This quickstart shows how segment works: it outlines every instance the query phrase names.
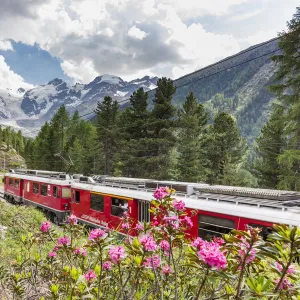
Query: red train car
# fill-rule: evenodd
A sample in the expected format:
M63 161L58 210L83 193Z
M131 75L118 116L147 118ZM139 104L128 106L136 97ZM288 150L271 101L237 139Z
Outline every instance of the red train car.
M8 201L14 203L19 203L19 204L23 203L23 185L24 183L22 179L16 174L9 173L5 175L3 179L4 187L4 198Z
M140 180L137 186L129 182L123 183L117 178L114 184L111 179L104 178L100 184L72 183L72 214L76 215L80 222L96 227L107 226L118 230L121 222L120 216L123 211L127 211L130 217L137 221L151 221L151 216L149 212L150 203L155 188L159 186L169 186L180 191L174 197L183 199L189 212L196 211L192 219L194 225L188 233L193 237L207 238L224 234L234 229L244 230L247 225L263 228L264 237L270 232L272 224L277 223L300 226L300 193L294 192L265 190L216 186L211 186L204 184L194 184L167 182L155 182L147 180L142 189Z
M72 197L71 210L72 214L76 215L79 221L93 227L108 227L113 229L117 229L122 233L122 229L119 226L121 222L121 218L124 212L128 213L129 217L136 221L146 222L150 222L150 214L149 210L150 206L151 194L149 194L147 200L139 199L139 195L134 193L136 191L128 190L129 191L123 190L121 194L119 190L110 187L72 182Z
M43 210L54 223L62 223L66 216L70 212L71 192L71 183L72 181L70 176L66 174L58 172L53 172L30 170L11 170L11 172L5 174L5 185L4 183L5 197L8 198L18 199L20 200L15 202L33 205ZM14 186L11 186L12 182Z

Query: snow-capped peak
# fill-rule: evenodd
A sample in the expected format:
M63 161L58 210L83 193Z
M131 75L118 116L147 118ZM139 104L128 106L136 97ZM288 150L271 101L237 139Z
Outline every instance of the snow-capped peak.
M120 78L120 77L112 75L107 74L103 74L100 78L101 79L100 82L104 82L112 84L118 84L124 81Z

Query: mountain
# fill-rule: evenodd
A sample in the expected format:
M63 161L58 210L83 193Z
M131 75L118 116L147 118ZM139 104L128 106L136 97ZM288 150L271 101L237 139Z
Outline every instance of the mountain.
M119 101L129 98L132 93L139 88L142 87L147 91L156 87L157 77L152 77L146 76L140 79L136 79L129 82L123 80L119 77L105 74L97 77L91 82L87 84L80 84L78 83L71 87L67 83L60 79L56 78L44 85L39 86L27 91L21 88L12 95L9 91L0 91L0 124L6 126L10 126L16 129L21 129L25 135L30 135L30 132L36 132L45 122L50 120L60 106L64 104L69 112L74 113L77 109L80 115L91 112L96 106L98 102L106 96L110 96Z
M270 58L279 51L276 38L267 42L249 48L231 57L226 58L218 62L173 81L177 87L173 103L180 107L191 90L210 112L212 116L220 110L227 111L235 116L242 134L247 137L250 142L259 135L261 128L268 118L271 105L275 96L269 92L267 87L272 83L276 69L275 65ZM39 86L27 91L20 88L13 96L8 90L0 94L0 124L9 125L18 129L22 128L25 135L31 130L36 132L46 121L50 120L59 107L64 103L70 113L78 110L80 115L90 113L104 96L108 95L121 102L121 106L129 105L127 100L131 94L141 86L149 93L149 103L151 108L157 81L157 77L151 77L147 76L127 82L116 76L108 75L97 76L92 82L85 84L77 84L70 86L62 80L57 78L44 85Z

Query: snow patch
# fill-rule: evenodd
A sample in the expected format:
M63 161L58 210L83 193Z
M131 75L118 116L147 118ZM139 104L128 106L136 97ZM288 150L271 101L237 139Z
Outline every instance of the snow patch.
M112 75L106 74L105 74L101 76L101 81L99 82L106 82L108 83L117 85L118 84L123 81L122 80L120 77Z
M115 95L115 96L119 96L123 97L129 93L127 92L117 91Z
M40 104L46 100L49 100L49 97L54 95L57 94L56 87L57 86L51 85L41 85L43 86L39 86L33 89L28 92L29 97L36 101L39 105Z

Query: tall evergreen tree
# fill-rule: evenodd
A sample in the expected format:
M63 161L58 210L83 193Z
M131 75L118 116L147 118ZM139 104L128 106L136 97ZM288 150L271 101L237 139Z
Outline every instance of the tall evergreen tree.
M300 58L299 54L300 42L300 9L298 6L296 12L293 17L292 20L287 23L288 31L280 34L281 38L278 44L282 50L282 54L274 56L273 59L279 66L276 76L278 83L272 86L271 90L276 93L284 108L284 112L283 116L287 123L285 130L285 135L288 137L286 149L279 155L278 159L282 172L279 177L279 182L278 187L283 189L300 190L300 173L299 175L300 166L300 91L299 87L300 83Z
M255 162L254 167L254 173L258 179L259 186L261 187L274 189L277 188L279 183L281 170L278 160L278 158L282 153L286 144L286 137L284 136L285 122L283 117L283 113L284 109L280 106L276 106L273 110L269 120L263 127L261 130L261 135L257 139L257 151L258 157Z
M104 174L113 174L114 168L115 157L117 149L118 135L118 130L117 121L119 105L118 105L117 101L113 101L111 97L105 96L103 102L99 102L95 111L97 119L96 125L97 129L97 139L99 143L99 149L103 149Z
M176 90L176 88L171 79L162 78L158 79L155 97L153 101L154 107L151 113L151 119L149 127L151 131L152 144L149 150L149 156L147 160L148 168L148 177L152 177L159 180L162 179L169 179L171 170L174 166L172 164L171 153L176 143L176 140L174 132L174 119L176 115L176 110L172 103L172 98Z
M119 129L122 134L122 143L121 150L119 154L119 161L121 165L122 174L133 177L146 177L148 151L149 141L149 128L148 130L150 113L147 109L148 103L148 94L141 88L134 92L130 98L130 102L131 106L124 111L123 111L119 120Z
M231 115L224 112L219 112L216 116L213 124L208 127L204 143L206 158L209 163L206 167L208 171L208 176L207 181L211 184L235 184L236 173L238 165L241 161L242 157L245 152L246 146L245 140L240 135L235 120Z
M192 91L186 98L182 109L178 113L179 118L178 123L179 127L178 142L177 150L179 154L178 159L178 164L177 166L179 174L179 180L184 181L196 182L200 180L204 180L204 172L203 157L201 154L201 140L203 127L207 124L208 118L208 114L205 110L203 105L199 104Z

